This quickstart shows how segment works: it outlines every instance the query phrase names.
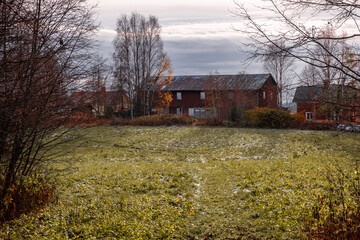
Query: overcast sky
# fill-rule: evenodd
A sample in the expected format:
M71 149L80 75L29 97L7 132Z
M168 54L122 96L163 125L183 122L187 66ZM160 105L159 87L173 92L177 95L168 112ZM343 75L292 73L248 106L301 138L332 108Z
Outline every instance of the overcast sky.
M137 12L145 16L153 15L157 16L162 27L162 37L165 50L171 59L174 72L174 75L190 75L214 73L216 71L222 74L234 74L245 71L248 73L263 73L264 71L261 64L253 64L250 66L244 66L243 62L245 55L238 50L240 34L233 30L232 26L239 22L238 18L231 16L230 10L234 10L235 6L233 0L124 0L88 0L92 3L98 3L98 19L101 23L101 29L98 36L101 42L99 50L104 57L111 59L111 55L113 51L112 41L115 36L116 21L119 16L123 14L129 15L133 12Z

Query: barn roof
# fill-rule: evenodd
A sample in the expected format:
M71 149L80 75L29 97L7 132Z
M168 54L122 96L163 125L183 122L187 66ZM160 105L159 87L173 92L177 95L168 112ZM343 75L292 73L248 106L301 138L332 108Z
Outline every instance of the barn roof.
M346 91L348 99L349 98L351 98L356 92L352 86L344 86L336 84L331 84L329 87L325 88L324 85L302 86L297 87L296 90L293 100L293 102L301 103L311 101L321 101L324 96L329 94L333 94L337 92L338 91Z
M318 100L319 96L324 92L324 89L322 85L316 85L314 86L301 86L296 88L296 91L293 100L293 102L303 102L314 101Z
M270 79L276 84L274 80L270 74L242 74L238 75L216 75L212 76L208 75L188 76L174 76L171 83L164 87L163 90L168 91L201 91L213 89L230 90L257 90L261 88L268 79Z

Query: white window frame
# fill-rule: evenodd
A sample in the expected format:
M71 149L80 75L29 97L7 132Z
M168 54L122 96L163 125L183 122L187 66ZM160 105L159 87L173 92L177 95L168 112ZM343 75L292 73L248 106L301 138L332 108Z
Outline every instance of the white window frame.
M201 100L205 100L206 97L205 92L200 92L200 98Z
M312 120L313 118L313 113L311 112L305 112L306 121L307 120Z
M263 91L263 98L265 101L266 97L266 93L267 92Z
M176 95L176 99L178 100L182 100L182 93L181 92L177 92Z
M233 99L233 93L234 92L230 91L228 93L228 99L231 100Z
M193 108L188 108L188 115L190 116L194 116L195 113L195 109Z

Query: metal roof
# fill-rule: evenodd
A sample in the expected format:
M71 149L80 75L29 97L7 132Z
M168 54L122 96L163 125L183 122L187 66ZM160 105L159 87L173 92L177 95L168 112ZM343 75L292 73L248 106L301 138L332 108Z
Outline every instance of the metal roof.
M323 86L319 85L315 85L317 86L301 86L296 88L296 91L293 100L293 102L303 102L314 101L318 99L319 95L323 93Z
M319 101L325 96L331 94L333 94L339 91L346 91L347 95L351 98L351 96L355 94L356 92L352 86L344 86L336 84L332 84L328 87L324 87L324 85L304 86L300 86L296 88L296 91L293 100L293 102L302 103L310 101Z
M168 91L201 91L213 89L230 90L256 90L260 89L269 78L276 84L271 75L272 74L241 74L239 75L209 75L187 76L174 76L171 83L166 86L163 90Z

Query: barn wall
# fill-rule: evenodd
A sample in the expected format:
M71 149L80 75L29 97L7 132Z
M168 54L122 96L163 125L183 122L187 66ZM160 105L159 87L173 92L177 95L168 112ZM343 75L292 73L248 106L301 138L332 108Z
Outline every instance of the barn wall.
M179 113L177 109L180 109L180 114L183 114L188 115L189 113L189 108L202 108L206 107L206 100L201 100L200 97L200 91L182 91L181 94L182 94L182 98L181 100L177 100L177 92L172 92L173 101L172 101L170 105L169 112L171 114L177 114Z
M258 92L259 96L259 107L278 108L278 100L277 87L272 80L268 79L262 87Z
M234 103L239 110L244 111L258 107L262 107L277 108L277 86L274 81L269 78L260 90L254 91L250 90L246 91L240 90L224 90L220 92L220 95L213 100L211 95L211 91L205 91L205 100L200 99L200 91L181 91L182 99L177 101L177 92L172 92L173 100L170 106L169 111L170 114L189 114L189 108L195 109L198 108L202 108L207 109L207 116L212 115L208 113L210 110L216 114L222 119L226 119L228 118ZM263 92L265 92L265 100L263 97ZM228 97L230 93L233 97Z
M297 103L297 112L299 113L303 113L306 118L306 112L312 112L313 116L313 120L325 120L326 118L327 117L323 115L325 114L320 114L319 110L320 106L320 104L319 103L311 102L306 102L302 103L301 102Z

